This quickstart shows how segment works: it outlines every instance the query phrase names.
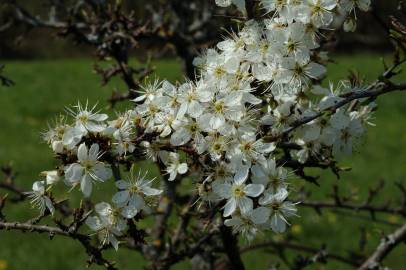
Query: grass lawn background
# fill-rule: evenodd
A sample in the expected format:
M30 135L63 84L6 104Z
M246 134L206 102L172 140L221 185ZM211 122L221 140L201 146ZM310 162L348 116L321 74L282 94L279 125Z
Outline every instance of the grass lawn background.
M106 101L113 89L126 90L121 80L115 80L106 86L101 88L99 76L91 72L93 60L89 59L75 59L71 60L6 62L6 74L18 83L14 87L8 88L0 87L0 164L5 164L11 161L18 172L17 184L29 189L41 171L52 169L55 165L50 148L40 140L40 133L63 109L67 105L72 105L79 101L91 104L98 102L101 109L107 108ZM373 120L377 127L371 127L365 139L357 148L360 153L342 161L341 165L354 167L352 171L343 174L339 184L343 193L348 195L355 191L360 191L359 201L363 199L368 186L382 178L387 181L385 197L380 200L391 199L396 190L391 183L405 179L406 151L406 93L393 93L378 99L379 109ZM0 231L0 270L9 269L15 270L36 269L85 269L85 257L82 247L78 244L57 236L51 241L44 235ZM366 227L368 238L374 238L367 247L366 252L378 244L381 228L388 234L394 227L374 224L358 218L350 218L327 212L320 216L315 215L310 210L300 209L301 218L291 220L294 225L291 229L302 244L315 243L321 247L322 243L328 243L327 249L342 255L348 255L349 248L358 248L360 227ZM337 62L329 66L330 81L345 77L349 68L358 69L368 82L382 72L381 60L375 55L358 55L336 57ZM118 262L119 269L142 269L145 263L139 255L121 249L118 253L112 252L107 255ZM157 76L171 81L182 80L180 64L175 60L156 62ZM270 264L278 261L269 253L265 251L243 255L248 269L265 269ZM35 216L38 212L29 209L28 204L8 206L6 212L8 219L23 221ZM338 182L331 173L323 173L320 180L321 188L315 188L307 185L313 192L313 199L321 199L331 192L332 185ZM385 262L394 269L404 269L406 262L405 255L406 250L404 247L392 253ZM313 266L308 269L348 269L345 265L333 263L327 267L322 265ZM398 223L405 222L391 216L380 216L385 220ZM132 105L128 103L118 106L117 111ZM302 182L299 180L291 179L292 184L299 186ZM187 265L183 264L175 268L187 270ZM270 234L265 237L278 238L282 236ZM91 269L101 269L94 265ZM110 109L109 114L115 114Z

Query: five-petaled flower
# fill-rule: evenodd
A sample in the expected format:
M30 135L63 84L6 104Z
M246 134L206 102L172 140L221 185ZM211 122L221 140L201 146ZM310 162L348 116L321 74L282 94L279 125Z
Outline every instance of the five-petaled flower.
M156 196L160 195L163 191L158 189L152 188L151 186L154 179L146 179L147 172L142 176L140 171L137 176L133 175L127 180L120 180L116 182L116 187L120 190L113 196L112 201L122 209L122 215L127 218L133 218L140 210L149 211L148 206L145 201L149 197Z
M80 184L80 189L87 198L91 195L93 182L94 181L104 182L105 181L112 177L112 172L108 165L100 161L101 154L99 151L99 144L92 144L89 150L84 142L78 148L77 156L78 160L77 163L73 163L65 167L65 174L66 182L72 185Z
M264 186L261 184L245 184L248 177L249 171L248 167L243 167L237 172L232 180L228 182L214 186L214 191L222 198L227 200L227 201L224 207L224 211L223 216L226 217L231 215L238 209L245 214L249 213L253 208L253 202L251 198L258 197L264 190Z

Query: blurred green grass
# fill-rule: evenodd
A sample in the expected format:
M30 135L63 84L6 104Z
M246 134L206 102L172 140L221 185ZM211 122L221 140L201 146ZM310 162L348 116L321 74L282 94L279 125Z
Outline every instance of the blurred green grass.
M93 60L81 59L71 60L39 61L16 61L6 62L7 73L18 84L11 88L0 88L0 164L5 164L11 161L19 173L16 183L28 189L41 171L51 169L55 166L50 149L40 140L40 134L59 112L63 112L64 106L87 101L91 104L99 102L99 108L108 108L106 101L113 89L124 90L125 86L119 80L115 80L102 88L98 75L91 73ZM377 127L371 127L366 137L357 148L360 153L355 153L353 157L342 161L341 165L354 167L350 172L344 173L339 181L330 173L321 173L320 188L310 187L313 193L313 198L320 199L330 193L333 184L339 184L343 193L347 195L356 190L360 191L360 201L367 191L367 187L382 178L387 181L385 196L382 200L395 197L394 182L404 180L406 160L406 135L405 131L406 97L404 93L393 93L378 99L379 109L373 120ZM56 237L51 241L44 235L25 234L0 231L0 270L3 264L7 264L7 269L17 270L34 269L85 269L85 255L79 244ZM378 243L380 230L390 232L394 227L373 224L364 220L351 218L326 212L321 217L306 209L300 209L301 218L292 219L294 235L303 243L328 244L327 249L346 256L349 248L358 248L359 227L366 227L367 237L376 239L367 246L367 251ZM349 69L358 69L368 82L378 76L383 69L378 56L371 54L353 56L337 56L337 62L329 66L329 79L335 81L346 76ZM122 269L142 269L145 263L140 256L122 249L118 253L112 252L107 255L116 260ZM165 78L171 81L182 80L180 64L174 60L156 62L157 78ZM246 253L244 259L249 269L264 269L270 264L278 261L266 252ZM29 210L26 204L18 206L8 206L6 213L9 220L18 220L23 221L36 215L36 210ZM406 249L402 248L392 254L385 262L394 269L402 269L406 263L403 255ZM327 267L320 265L313 269L347 269L344 265L332 264ZM405 222L389 215L381 218L395 222ZM117 110L124 109L132 104L128 103L119 105ZM300 186L302 182L292 179L293 184ZM281 237L270 234L265 237ZM187 269L184 265L176 268Z

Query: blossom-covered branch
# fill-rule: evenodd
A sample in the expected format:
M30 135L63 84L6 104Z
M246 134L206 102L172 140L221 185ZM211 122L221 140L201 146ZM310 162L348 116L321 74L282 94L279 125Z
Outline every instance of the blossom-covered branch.
M106 82L116 75L120 75L130 91L125 96L117 95L114 99L130 98L135 103L130 109L112 118L86 103L70 106L43 135L58 162L57 167L42 174L41 178L34 182L32 191L24 193L41 212L36 224L46 216L54 216L59 209L57 185L67 186L65 190L78 190L85 202L66 216L73 216L73 224L68 217L57 223L56 232L80 241L94 261L109 268L114 267L101 258L102 249L125 247L142 253L148 260L152 269L166 269L188 257L195 265L218 265L225 262L232 269L245 269L240 253L251 248L239 249L239 236L251 243L264 234L284 233L298 215L300 201L291 199L296 190L290 180L296 176L317 184L317 178L306 173L307 168L329 169L338 176L343 170L337 164L341 157L351 154L356 143L367 131L376 108L375 99L381 95L406 88L405 84L392 82L404 60L397 52L393 63L373 85L365 86L355 80L343 80L326 88L323 83L327 70L328 55L323 50L324 34L338 29L355 30L356 13L368 11L370 1L331 0L283 1L263 0L259 1L217 0L217 4L224 8L233 5L240 13L238 28L230 31L224 39L191 61L190 44L197 40L181 33L159 38L172 41L180 55L196 68L189 80L175 84L165 80L145 80L150 72L148 68L136 70L129 66L129 48L147 37L156 37L157 30L122 12L119 2L104 10L95 4L87 6L93 13L68 25L58 24L66 33L95 45L102 58L110 56L116 60L116 65L107 70L96 68ZM283 255L284 248L307 252L314 255L296 263L296 269L331 258L356 267L360 261L331 254L326 254L325 250L286 242L268 242L257 247L273 246L287 265L292 265ZM405 209L371 205L376 190L371 190L368 198L362 206L341 198L336 190L334 202L302 200L302 205L316 209L337 208L403 215ZM114 187L99 201L94 200L94 187L114 180ZM55 230L44 226L3 222L3 228L41 230ZM91 238L79 231L85 223L100 248L89 245ZM140 230L138 221L150 218L154 220L154 226ZM169 3L179 16L184 0ZM102 15L112 24L118 24L122 28L92 21ZM20 19L33 23L36 19L20 10ZM206 21L195 27L204 29ZM146 171L145 162L153 165ZM218 250L227 256L217 256ZM171 219L179 220L175 226Z

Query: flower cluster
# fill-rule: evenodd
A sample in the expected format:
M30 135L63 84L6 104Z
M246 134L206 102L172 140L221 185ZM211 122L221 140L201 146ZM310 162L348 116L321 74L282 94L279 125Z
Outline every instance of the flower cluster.
M220 204L226 225L252 239L259 230L285 231L289 217L296 215L296 204L288 200L290 186L287 181L290 174L284 163L288 155L302 165L315 160L324 161L338 158L344 154L351 154L354 144L364 132L374 106L370 103L353 106L333 107L344 100L343 95L362 89L344 81L326 88L320 84L326 73L327 53L322 51L321 42L324 32L330 31L337 25L353 28L355 24L352 17L357 9L368 10L369 0L299 0L291 1L262 0L261 5L267 14L262 21L250 20L242 25L241 30L231 34L214 48L208 50L193 61L199 72L196 80L174 85L167 81L155 81L144 86L135 100L136 106L109 122L107 116L79 104L67 112L74 118L73 124L68 124L64 117L45 134L45 138L64 163L61 171L67 185L74 187L78 184L85 197L91 196L93 183L105 181L112 177L111 166L121 162L133 162L141 157L156 163L167 181L177 181L191 173L200 176L194 181L202 202L213 207ZM105 241L117 247L119 238L126 228L124 219L131 219L141 211L149 214L151 205L150 197L159 196L163 191L151 187L152 181L140 173L127 180L116 179L117 192L112 198L113 206L104 202L96 205L97 216L89 218L87 224ZM217 1L218 5L225 7L234 3L244 13L244 1ZM307 118L312 119L297 126L298 121Z
M237 230L250 233L259 228L271 228L276 232L285 231L286 218L296 213L295 205L287 201L288 187L285 181L288 174L286 169L277 165L276 158L282 157L277 144L281 142L297 145L299 149L292 149L289 154L297 158L300 163L305 163L310 159L326 160L346 154L351 154L354 142L363 134L374 104L363 105L357 110L349 110L345 107L309 122L297 129L287 139L282 136L296 121L306 117L311 117L343 100L342 93L360 90L344 82L327 89L318 84L327 71L324 65L328 58L320 49L321 32L330 29L337 13L347 16L356 7L366 10L366 1L269 1L262 1L263 8L274 15L261 22L252 20L247 22L241 30L218 44L216 48L210 49L194 61L201 74L194 82L187 82L176 87L168 82L149 84L142 96L134 101L142 103L135 108L142 118L141 122L148 132L159 134L157 146L167 137L172 147L190 146L199 155L209 154L209 159L202 175L209 175L201 189L202 199L211 201L225 199L224 217L233 217L225 222ZM239 6L241 1L216 1L221 7L234 3Z
M124 180L120 180L116 181L116 186L118 191L112 198L113 206L105 202L100 203L95 206L97 216L91 216L86 220L86 224L94 231L96 231L103 244L110 243L117 251L118 247L118 242L117 237L122 236L127 226L126 219L133 219L138 213L142 211L146 214L150 212L150 206L147 204L152 202L150 197L156 196L161 194L163 190L156 189L151 187L153 180L146 179L146 174L142 176L140 172L137 176L132 171L130 179Z

